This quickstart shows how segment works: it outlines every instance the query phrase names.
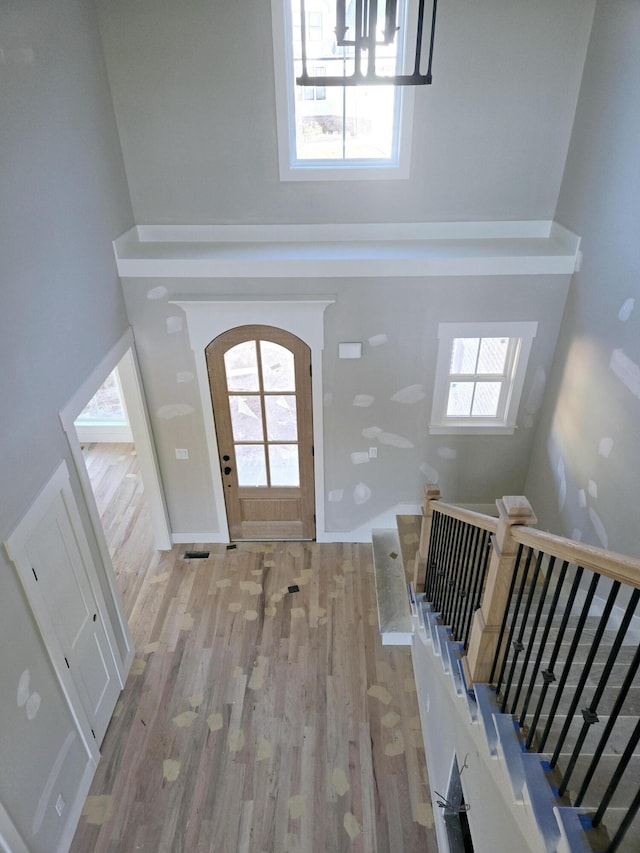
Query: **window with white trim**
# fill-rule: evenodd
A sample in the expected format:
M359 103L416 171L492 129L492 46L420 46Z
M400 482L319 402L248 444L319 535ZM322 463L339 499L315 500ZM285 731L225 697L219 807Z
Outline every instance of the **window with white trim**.
M280 176L282 180L326 180L404 178L409 176L410 143L414 93L413 87L387 86L297 86L294 78L301 73L300 0L272 0L272 12ZM335 0L306 0L307 55L312 75L346 76L352 74L352 48L337 46L335 34ZM392 44L378 50L391 74L403 72L404 39L398 35ZM405 0L401 0L399 21L403 21Z
M477 434L512 434L514 430L532 341L537 331L537 322L479 323L441 323L438 329L439 344L430 432L436 434L472 433Z

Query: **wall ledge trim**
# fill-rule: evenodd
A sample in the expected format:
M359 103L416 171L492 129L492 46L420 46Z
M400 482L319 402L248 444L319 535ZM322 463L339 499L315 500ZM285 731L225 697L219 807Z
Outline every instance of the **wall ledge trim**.
M117 238L113 243L119 275L126 278L267 278L397 277L573 274L578 260L580 238L551 219L533 221L410 223L250 225L138 225Z

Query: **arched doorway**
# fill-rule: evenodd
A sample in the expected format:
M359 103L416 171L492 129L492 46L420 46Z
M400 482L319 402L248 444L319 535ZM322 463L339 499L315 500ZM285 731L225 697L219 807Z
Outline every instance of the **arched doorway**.
M205 350L230 538L235 539L315 539L313 437L311 383L311 350L301 339L281 329L264 325L248 325L231 329L213 340Z

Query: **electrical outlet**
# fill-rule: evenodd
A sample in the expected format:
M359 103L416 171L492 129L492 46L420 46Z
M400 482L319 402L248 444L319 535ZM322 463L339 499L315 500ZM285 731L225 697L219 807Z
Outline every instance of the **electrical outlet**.
M175 451L175 456L177 460L189 460L189 454L188 449L180 448L182 449L176 448Z
M64 810L66 804L65 801L61 795L59 795L55 806L56 811L59 816L61 816Z
M376 447L370 447L368 452L370 460L371 459L376 459L378 455L378 448Z

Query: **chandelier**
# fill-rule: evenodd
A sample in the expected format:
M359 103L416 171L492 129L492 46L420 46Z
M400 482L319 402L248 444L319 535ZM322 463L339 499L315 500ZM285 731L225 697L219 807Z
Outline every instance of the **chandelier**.
M411 30L407 19L409 10L403 7L403 0L335 0L335 38L331 47L331 56L317 58L309 48L310 34L314 41L306 0L300 0L301 74L295 78L298 86L365 86L378 85L411 86L431 84L437 0L431 0L431 20L426 73L421 73L425 19L425 0L418 0L413 29L410 39L406 37ZM398 53L409 52L411 39L415 45L412 70L407 73L398 73ZM323 66L317 66L319 59L326 59L335 67L333 60L342 59L341 74L327 74ZM405 61L403 66L408 69L412 66ZM310 62L315 64L310 74ZM400 31L403 24L406 34Z

